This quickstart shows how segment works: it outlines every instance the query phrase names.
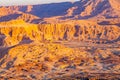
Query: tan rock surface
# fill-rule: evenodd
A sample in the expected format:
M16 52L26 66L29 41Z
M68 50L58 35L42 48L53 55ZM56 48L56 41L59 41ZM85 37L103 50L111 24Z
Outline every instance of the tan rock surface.
M119 41L120 34L119 32L120 28L118 26L114 25L99 25L96 23L88 21L81 20L79 21L70 21L54 24L40 24L38 25L34 24L30 24L25 22L21 20L12 20L14 21L5 22L1 22L0 25L1 25L0 30L1 35L5 36L4 42L3 44L7 46L22 43L22 41L26 41L25 40L29 42L30 41L42 41L46 40L50 41L65 40L79 40L77 41L93 40L95 39L99 41L101 39L102 41L102 39L106 42L115 42Z
M96 80L100 79L109 80L120 80L120 64L119 66L120 60L120 13L119 0L81 0L73 3L67 2L50 4L36 5L14 6L5 6L7 7L1 6L0 9L0 80L59 80L81 80L79 79L86 80Z
M76 78L78 75L78 78L82 78L84 76L89 77L87 78L94 77L92 78L115 79L113 78L119 79L120 68L119 61L120 59L119 54L120 50L117 48L113 50L114 49L94 49L91 47L90 49L84 48L71 48L63 46L63 45L51 43L43 43L33 42L35 43L18 45L3 50L0 54L4 54L0 59L0 78L3 79L7 78L8 79L51 79L58 78L63 79L61 78L67 79L67 77L73 79L71 78ZM106 73L104 77L103 78L102 73ZM114 76L109 77L112 73ZM2 50L1 48L0 52ZM71 76L74 75L73 77Z

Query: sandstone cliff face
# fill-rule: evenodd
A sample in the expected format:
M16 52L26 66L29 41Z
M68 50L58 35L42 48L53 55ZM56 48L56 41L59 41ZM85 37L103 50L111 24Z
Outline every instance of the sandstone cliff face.
M45 41L45 40L49 41L66 40L75 40L82 41L95 39L97 40L104 39L106 41L119 41L120 33L120 27L113 25L101 26L95 23L88 21L81 21L67 22L55 24L40 24L38 25L34 24L30 24L23 22L25 21L19 20L17 21L4 22L0 23L1 24L0 31L1 36L6 37L2 39L4 40L3 41L4 45L13 45L27 41Z

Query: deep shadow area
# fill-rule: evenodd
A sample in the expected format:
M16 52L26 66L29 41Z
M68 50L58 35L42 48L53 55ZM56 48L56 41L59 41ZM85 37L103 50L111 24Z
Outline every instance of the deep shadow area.
M17 18L23 14L11 14L9 15L0 17L0 22L8 21L13 20Z
M4 56L8 54L9 50L11 47L1 47L0 50L0 59L4 58ZM0 63L0 67L4 62L5 60L3 59Z
M64 15L67 13L65 13L69 8L73 6L73 4L69 2L63 2L61 3L56 3L46 4L38 5L34 5L31 12L29 12L29 13L37 16L41 18L49 17L58 16ZM24 8L25 8L25 7L24 6Z
M21 44L28 44L34 41L29 38L30 37L23 36L22 40L18 43Z
M79 35L80 26L76 25L75 27L75 31L76 31L74 35L76 37L80 36Z
M0 50L0 59L4 57L6 55L8 55L6 54L10 51L8 50L16 46L17 46L16 44L15 46L7 47L2 47L1 45Z
M120 26L120 23L115 23L113 24L109 22L111 21L104 21L97 23L100 25L115 25Z
M4 44L4 39L7 37L3 34L0 34L0 46L3 46Z

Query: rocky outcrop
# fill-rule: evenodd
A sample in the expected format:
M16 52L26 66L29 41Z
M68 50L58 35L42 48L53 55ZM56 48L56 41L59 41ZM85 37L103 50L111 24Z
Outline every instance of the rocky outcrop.
M120 64L119 66L120 60L120 28L119 1L117 0L80 0L80 1L72 3L67 2L38 5L28 6L14 6L0 7L0 79L16 79L21 80L25 79L28 80L45 80L58 79L62 80L62 79L66 80L77 79L86 79L96 77L102 79L109 80L120 79ZM85 20L78 20L83 19Z
M73 40L82 41L96 39L98 40L103 39L109 41L117 40L119 38L120 34L119 32L120 28L117 26L113 25L101 26L96 23L95 23L88 21L80 20L82 21L73 21L61 23L53 24L40 24L38 25L34 24L30 24L23 22L25 21L19 20L17 21L4 22L0 23L1 25L0 30L0 34L5 36L4 43L6 45L12 45L20 43L23 39L25 41L24 39L35 41L50 41L67 40Z
M89 49L85 48L86 49L78 48L71 48L63 46L64 45L49 43L42 43L34 42L36 43L25 44L14 46L7 49L5 49L2 51L4 52L0 52L0 72L1 70L0 77L2 79L51 79L58 78L63 79L61 78L67 79L67 77L70 79L74 78L75 79L83 79L84 75L86 78L90 78L105 79L110 79L110 80L114 79L118 79L120 78L119 73L120 73L119 56L120 49L97 49L99 48L93 49L91 46ZM104 77L103 74L103 73L106 73ZM3 50L1 48L0 51L1 51Z

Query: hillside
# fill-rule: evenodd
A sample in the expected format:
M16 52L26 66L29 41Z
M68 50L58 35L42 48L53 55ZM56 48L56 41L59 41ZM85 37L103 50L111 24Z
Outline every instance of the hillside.
M0 77L2 79L28 79L26 80L33 79L45 79L43 80L50 79L74 79L111 79L109 80L115 79L113 78L119 79L120 67L119 62L119 54L120 50L119 48L111 49L98 49L88 48L90 49L84 48L71 48L63 46L64 45L49 43L33 43L29 44L24 44L15 46L6 50L2 50L5 52L1 52L2 57L0 60L1 67L0 72L1 70ZM102 76L104 72L107 75Z
M69 2L55 3L48 4L32 5L5 6L0 6L0 80L90 80L120 80L120 22L120 0L80 0L73 3Z
M29 16L27 17L31 16L33 20L32 21L30 20L26 20L25 18L29 19L26 17L22 17L20 18L26 21L31 21L29 22L35 21L32 23L41 23L41 21L44 21L44 18L51 18L56 16L58 18L55 18L60 20L75 19L92 19L90 18L100 20L100 19L104 20L107 19L111 19L111 18L115 19L120 17L120 7L119 5L120 1L118 0L88 0L90 1L85 0L81 0L73 3L68 2L58 3L47 4L37 5L21 6L12 6L4 7L0 7L0 12L1 12L0 14L1 18L5 21L4 19L9 18L10 15L14 16L13 19L17 19L17 17L19 17L23 14ZM42 18L43 18L43 20L38 20ZM39 19L37 18L36 20L36 17L39 17ZM10 20L13 18L8 19Z
M1 25L0 30L1 41L1 45L7 46L14 45L21 43L27 41L25 42L34 41L52 41L52 42L61 40L72 41L87 41L96 40L98 42L109 43L118 42L120 37L120 32L119 34L120 28L120 27L116 26L116 25L102 26L97 24L97 23L84 20L73 21L69 21L55 24L33 24L27 23L22 20L12 20L14 21L5 22L1 22L0 25Z

